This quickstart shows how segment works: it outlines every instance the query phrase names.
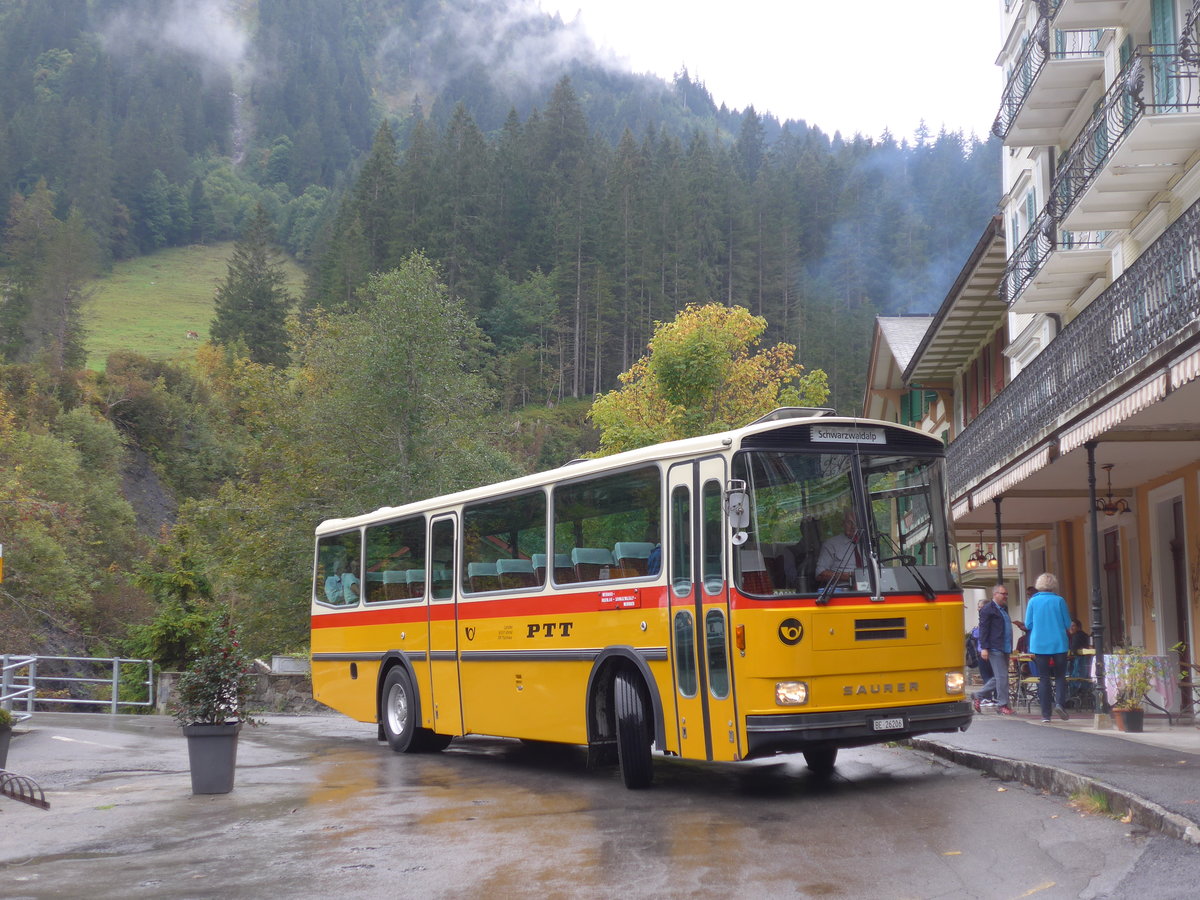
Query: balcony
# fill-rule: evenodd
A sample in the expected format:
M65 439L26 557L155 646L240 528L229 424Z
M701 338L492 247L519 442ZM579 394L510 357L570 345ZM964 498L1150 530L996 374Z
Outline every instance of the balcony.
M1057 14L1054 18L1054 26L1062 28L1115 27L1128 24L1130 14L1136 11L1134 0L1061 0Z
M1054 220L1050 210L1045 209L1008 259L1004 278L1005 296L1013 313L1062 313L1099 278L1107 276L1112 253L1103 247L1104 233L1073 233L1060 230Z
M1146 45L1139 47L1110 87L1093 116L1063 158L1051 189L1061 228L1079 232L1127 229L1149 205L1153 197L1179 175L1200 142L1200 68L1180 55L1180 45Z
M1181 34L1179 51L1184 60L1194 65L1200 65L1200 0L1193 0L1193 4L1185 17L1184 24Z
M1109 32L1094 29L1080 31L1050 30L1048 18L1043 17L1038 20L1015 65L1002 97L1001 106L992 131L1009 146L1049 146L1058 144L1063 128L1093 82L1103 77L1105 39Z
M949 445L948 455L952 494L957 497L1085 413L1098 392L1115 393L1150 367L1166 359L1183 341L1196 333L1200 309L1200 205L1190 207L1114 283L1074 318Z

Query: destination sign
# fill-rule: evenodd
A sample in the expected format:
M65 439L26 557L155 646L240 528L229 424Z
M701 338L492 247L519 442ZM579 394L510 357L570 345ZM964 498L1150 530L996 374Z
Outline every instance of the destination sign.
M811 440L815 442L836 443L853 443L884 444L885 440L884 428L875 427L862 427L850 425L813 425L811 429Z

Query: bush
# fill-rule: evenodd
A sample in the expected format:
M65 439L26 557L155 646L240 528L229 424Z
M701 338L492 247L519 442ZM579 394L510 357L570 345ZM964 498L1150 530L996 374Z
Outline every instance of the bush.
M248 715L247 708L253 689L253 661L237 639L236 632L226 616L222 616L209 630L201 646L200 653L179 679L174 700L170 705L171 713L181 725L198 724L222 724L228 721L239 721L253 726L261 723Z
M1117 686L1116 698L1111 705L1115 709L1137 709L1141 707L1145 697L1151 688L1156 672L1154 662L1141 647L1117 647L1114 652L1111 675Z

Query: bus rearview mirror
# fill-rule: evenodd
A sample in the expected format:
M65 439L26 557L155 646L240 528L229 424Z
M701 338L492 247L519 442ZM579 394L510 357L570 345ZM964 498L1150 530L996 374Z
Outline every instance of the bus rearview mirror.
M750 523L749 499L746 490L745 482L740 480L731 480L726 491L726 512L730 527L735 530L742 530L748 527Z

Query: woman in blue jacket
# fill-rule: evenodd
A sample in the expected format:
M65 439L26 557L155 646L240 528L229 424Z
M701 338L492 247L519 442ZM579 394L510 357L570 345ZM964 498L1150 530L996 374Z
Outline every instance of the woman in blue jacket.
M1065 708L1067 655L1069 645L1067 632L1071 624L1071 618L1065 599L1057 593L1059 585L1056 576L1050 573L1043 573L1035 581L1037 592L1028 601L1024 620L1029 630L1029 651L1035 657L1039 680L1039 697L1043 722L1051 722L1050 671L1053 662L1054 680L1054 699L1053 712L1065 721L1070 718Z

